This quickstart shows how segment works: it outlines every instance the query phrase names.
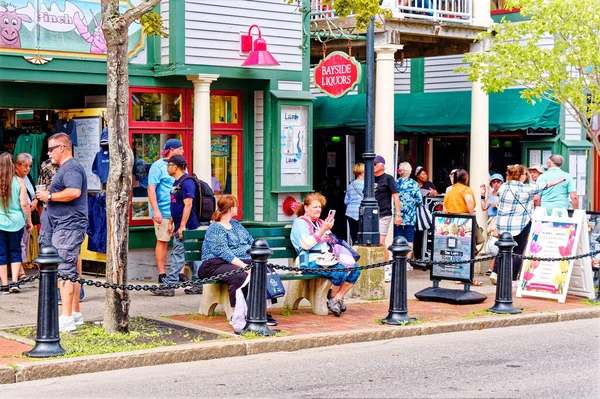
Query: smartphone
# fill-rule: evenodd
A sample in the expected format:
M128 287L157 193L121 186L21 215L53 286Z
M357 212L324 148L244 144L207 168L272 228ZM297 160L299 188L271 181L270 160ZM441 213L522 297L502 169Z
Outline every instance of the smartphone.
M335 216L336 210L332 210L334 209L330 210L328 214L328 218L332 218L332 220Z

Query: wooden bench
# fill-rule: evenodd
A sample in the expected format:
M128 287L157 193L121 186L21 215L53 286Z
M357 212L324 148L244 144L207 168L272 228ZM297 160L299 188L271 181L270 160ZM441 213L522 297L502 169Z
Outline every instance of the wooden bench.
M280 274L282 281L288 281L284 305L296 311L302 299L306 299L310 302L313 314L322 315L328 315L328 310L326 304L328 291L331 286L331 280L310 274L286 273L288 274ZM265 239L273 253L269 259L296 259L297 254L289 239L291 227L252 227L246 228L255 239L260 238ZM219 304L224 308L227 318L230 319L232 315L227 285L219 282L212 282L203 286L199 313L208 316L213 315L215 308ZM206 234L206 228L200 230L184 231L184 241L185 261L189 262L201 260L202 245Z

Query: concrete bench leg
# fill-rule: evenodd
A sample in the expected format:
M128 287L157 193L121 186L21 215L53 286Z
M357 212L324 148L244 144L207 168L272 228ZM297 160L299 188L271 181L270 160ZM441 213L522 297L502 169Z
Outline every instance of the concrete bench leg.
M313 314L327 316L328 314L328 309L326 304L327 300L327 293L331 285L330 279L322 278L315 278L317 279L305 280L295 280L289 281L285 298L284 306L297 310L302 299L307 299L311 304Z
M201 301L199 310L199 314L207 316L212 316L217 305L221 305L223 307L226 314L227 320L230 320L233 312L230 304L229 297L228 286L225 284L205 284L203 287L203 293L201 296Z

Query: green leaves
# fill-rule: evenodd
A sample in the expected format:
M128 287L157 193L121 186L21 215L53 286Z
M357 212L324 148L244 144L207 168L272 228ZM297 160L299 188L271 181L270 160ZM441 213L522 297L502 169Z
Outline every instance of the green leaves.
M590 139L600 152L600 144L597 134L592 131L590 118L600 113L600 41L598 37L600 30L600 0L579 0L575 1L553 0L508 0L506 8L520 8L521 14L530 20L514 23L503 20L480 35L479 40L492 40L489 52L479 52L467 54L465 59L471 66L459 69L467 73L472 81L480 79L486 92L497 92L513 86L525 86L522 96L530 102L534 102L543 98L566 105L567 111L572 113L575 119L584 126Z
M140 22L144 28L145 33L150 36L157 36L168 37L167 27L163 25L161 15L153 11L146 14L139 18Z

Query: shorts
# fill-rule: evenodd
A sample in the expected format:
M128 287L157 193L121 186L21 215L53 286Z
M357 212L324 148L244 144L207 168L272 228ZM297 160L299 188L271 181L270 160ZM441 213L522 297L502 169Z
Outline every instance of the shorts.
M170 242L171 237L168 233L169 222L169 218L163 218L161 223L159 224L154 221L154 224L155 234L158 241L166 242Z
M15 232L11 232L0 230L0 265L7 265L13 263L17 263L22 262L21 242L24 230L23 228Z
M52 245L57 249L59 257L63 258L63 263L59 263L58 270L59 274L63 276L73 276L78 277L79 275L77 266L81 245L84 240L86 232L85 228L80 230L54 230L52 237Z
M387 236L389 231L389 227L391 223L393 216L389 215L391 216L380 216L379 219L379 232L381 236Z
M408 243L414 243L415 231L415 226L405 225L402 225L398 226L394 226L394 237L402 236L406 239Z

